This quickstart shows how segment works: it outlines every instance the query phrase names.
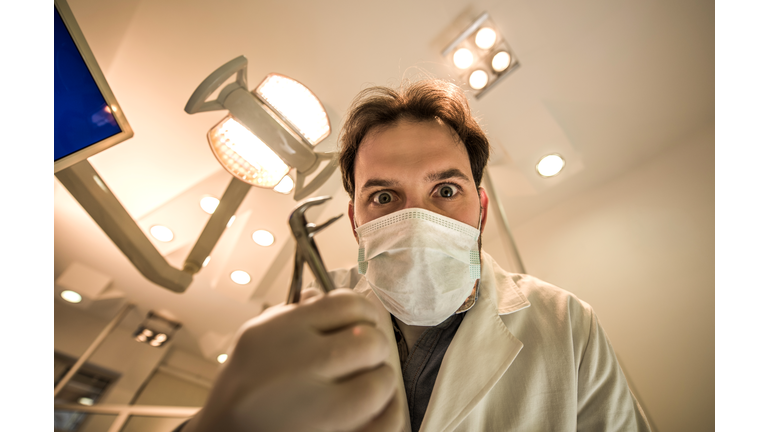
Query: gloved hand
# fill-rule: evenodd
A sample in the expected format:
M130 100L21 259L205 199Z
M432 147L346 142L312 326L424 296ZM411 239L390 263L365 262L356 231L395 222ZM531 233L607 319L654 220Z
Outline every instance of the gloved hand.
M324 296L317 290L306 291L298 304L274 306L245 324L240 330L235 348L216 381L203 408L184 428L182 432L237 431L397 431L405 422L396 397L395 372L383 362L389 356L389 346L383 333L375 328L375 308L369 301L348 289L337 289Z

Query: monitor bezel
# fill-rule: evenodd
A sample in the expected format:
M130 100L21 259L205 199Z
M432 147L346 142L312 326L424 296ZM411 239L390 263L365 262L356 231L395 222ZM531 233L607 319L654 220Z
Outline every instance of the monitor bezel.
M132 137L134 133L113 93L74 16L69 6L65 0L55 0L55 6L87 67L107 104L112 108L112 113L121 131L114 135L97 142L59 159L54 161L54 174Z

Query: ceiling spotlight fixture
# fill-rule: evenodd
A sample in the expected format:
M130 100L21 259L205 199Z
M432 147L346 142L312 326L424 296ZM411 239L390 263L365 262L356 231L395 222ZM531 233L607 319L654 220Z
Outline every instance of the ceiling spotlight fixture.
M249 283L251 279L250 275L246 272L241 270L235 270L230 275L231 280L237 284L241 285L245 285Z
M273 244L275 239L273 235L269 231L263 230L256 230L252 235L253 241L259 245L264 246L269 246Z
M200 202L200 206L205 212L209 214L213 214L219 204L219 200L217 198L209 196L205 196L207 197L202 198Z
M81 397L78 399L78 403L82 405L88 406L92 406L94 404L94 400L92 398L88 397Z
M217 359L218 363L223 364L228 359L228 355L226 354L221 354L217 356Z
M134 340L141 343L146 343L153 347L160 347L167 343L182 324L161 316L151 310L133 334Z
M312 193L331 176L338 163L336 153L319 153L314 149L317 144L330 135L330 122L322 103L309 89L297 81L285 76L273 73L268 75L253 92L248 91L246 75L247 59L241 56L223 65L206 78L195 91L184 108L188 114L216 110L228 110L229 114L216 124L208 133L208 141L215 156L225 169L239 179L254 186L290 192L286 184L277 189L292 167L296 169L294 199L298 201ZM236 72L236 81L223 87L215 99L208 100L215 90L222 86ZM304 184L306 178L316 173L308 184Z
M550 154L545 156L540 160L536 166L536 169L539 174L544 177L551 177L556 175L561 172L565 164L564 159L560 155L556 154Z
M78 293L74 291L69 290L65 290L60 293L60 296L66 301L72 303L80 303L82 300L82 296Z
M456 72L462 81L475 91L475 97L478 99L489 90L504 77L516 69L520 64L513 54L508 44L492 21L487 13L483 13L442 51L442 56L457 68Z
M170 242L174 236L172 231L168 228L162 225L155 225L150 228L150 232L153 237L162 242Z
M477 32L475 39L475 43L479 48L484 49L489 49L495 44L497 36L496 32L492 29L488 27L484 27Z
M474 89L479 90L483 88L487 85L488 81L488 75L485 71L481 70L476 70L469 76L469 82L470 86Z
M284 194L288 194L293 190L294 184L293 180L288 174L272 189L275 191Z

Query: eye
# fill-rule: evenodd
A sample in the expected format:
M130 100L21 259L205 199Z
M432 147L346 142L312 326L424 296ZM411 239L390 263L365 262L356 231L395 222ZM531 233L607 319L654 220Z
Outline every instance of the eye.
M439 196L443 198L450 198L454 196L458 191L458 188L454 185L448 184L444 184L439 186L437 191Z
M392 202L393 198L391 193L386 191L382 191L377 193L373 195L373 201L378 204L387 204L391 202Z

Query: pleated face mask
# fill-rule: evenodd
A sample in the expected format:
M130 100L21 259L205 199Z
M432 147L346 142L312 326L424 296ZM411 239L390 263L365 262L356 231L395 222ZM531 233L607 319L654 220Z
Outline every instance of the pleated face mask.
M480 259L478 245L480 229L458 221L421 208L411 208L398 211L374 220L356 228L359 244L358 271L365 276L372 289L388 311L407 325L434 326L451 316L463 303L471 293L476 282L480 277Z

